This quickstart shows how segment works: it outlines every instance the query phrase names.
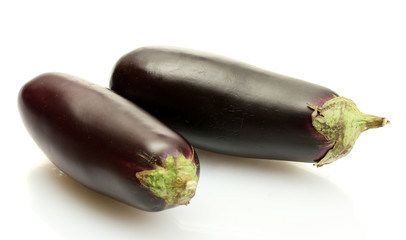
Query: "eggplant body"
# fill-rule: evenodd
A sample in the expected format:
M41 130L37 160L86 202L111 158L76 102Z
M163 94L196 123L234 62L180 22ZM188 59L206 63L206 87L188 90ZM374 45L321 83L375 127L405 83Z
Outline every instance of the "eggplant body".
M164 167L167 156L183 156L197 166L196 175L200 169L197 156L190 144L182 137L167 127L143 110L108 89L96 85L70 75L58 73L48 73L39 76L26 84L21 90L19 96L19 109L25 125L35 141L52 162L64 172L79 182L90 188L137 208L148 211L159 211L170 207L166 200L158 196L144 186L136 176L139 172L152 170Z
M327 139L312 127L312 110L308 104L320 106L339 94L327 88L311 83L260 69L253 66L219 56L182 49L158 47L144 47L128 53L119 60L114 68L110 84L112 90L135 103L180 133L194 145L199 148L222 153L246 157L312 162L318 162L332 147L332 141Z

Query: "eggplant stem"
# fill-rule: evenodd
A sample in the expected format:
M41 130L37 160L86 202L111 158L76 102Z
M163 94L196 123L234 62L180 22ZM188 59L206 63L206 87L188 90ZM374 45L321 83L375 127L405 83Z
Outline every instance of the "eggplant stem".
M198 179L197 174L197 165L191 160L186 158L182 155L175 156L171 155L168 155L165 160L163 166L156 166L155 169L142 171L136 173L136 176L139 180L142 186L148 189L158 197L162 198L170 205L187 205L195 194Z
M390 123L388 119L367 114L361 113L358 109L353 101L347 98L341 97L335 97L324 103L322 107L307 104L310 109L314 110L311 116L313 127L329 141L333 141L333 146L325 155L322 159L314 164L318 167L329 164L346 155L352 150L356 140L362 132L372 128L378 128L386 125Z

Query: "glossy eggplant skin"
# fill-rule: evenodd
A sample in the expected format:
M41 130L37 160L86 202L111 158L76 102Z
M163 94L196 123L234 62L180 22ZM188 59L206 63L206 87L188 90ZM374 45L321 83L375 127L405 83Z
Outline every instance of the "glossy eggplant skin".
M110 89L135 103L181 134L196 147L216 152L245 157L311 162L318 162L332 146L312 125L311 115L313 110L308 107L308 103L319 106L338 95L332 90L312 83L263 70L247 64L219 56L183 49L163 47L144 47L133 51L125 55L116 63L110 83Z
M157 197L149 190L142 186L136 176L137 172L152 169L156 166L161 166L167 154L176 155L182 154L199 166L197 156L188 142L182 137L167 127L150 115L130 102L107 89L70 75L59 73L47 73L37 77L24 85L19 94L19 108L24 124L35 141L51 161L59 168L74 179L88 187L134 207L147 211L158 211L171 207L161 198Z

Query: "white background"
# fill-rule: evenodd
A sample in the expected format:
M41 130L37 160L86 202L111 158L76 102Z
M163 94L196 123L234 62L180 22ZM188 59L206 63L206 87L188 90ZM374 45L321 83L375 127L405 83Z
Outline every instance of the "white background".
M0 43L1 115L0 222L1 234L8 237L2 239L99 239L313 239L406 239L405 185L406 181L404 83L406 76L406 7L399 1L186 1L1 1L0 6ZM237 158L199 151L201 163L201 177L196 195L188 205L157 213L142 212L88 190L66 176L61 176L31 139L21 122L17 107L17 92L23 84L43 72L58 71L76 75L107 87L111 70L120 56L136 48L147 45L171 45L208 51L234 58L266 69L326 86L355 101L362 112L388 117L392 123L380 129L369 130L360 137L350 155L330 165L317 169L310 164Z

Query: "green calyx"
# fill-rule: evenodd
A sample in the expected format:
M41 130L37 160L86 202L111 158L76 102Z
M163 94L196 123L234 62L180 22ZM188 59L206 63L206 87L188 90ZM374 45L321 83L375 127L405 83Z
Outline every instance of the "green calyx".
M336 97L324 103L321 107L308 104L308 107L314 110L311 116L312 120L312 124L315 129L326 138L327 141L332 141L331 145L332 147L320 161L315 164L318 167L329 164L346 155L352 150L356 140L362 132L371 128L376 128L381 127L389 123L388 119L362 113L358 109L352 100L342 97Z
M189 203L191 198L195 195L198 180L197 173L197 165L182 155L175 156L169 155L165 159L163 167L159 166L152 170L146 170L136 173L136 176L142 185L147 188L157 196L162 198L170 205L185 205Z

